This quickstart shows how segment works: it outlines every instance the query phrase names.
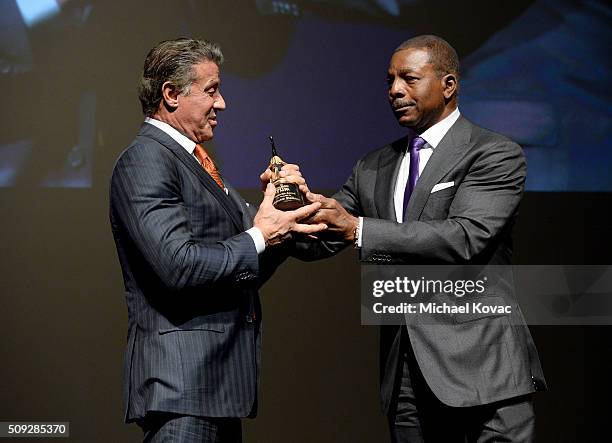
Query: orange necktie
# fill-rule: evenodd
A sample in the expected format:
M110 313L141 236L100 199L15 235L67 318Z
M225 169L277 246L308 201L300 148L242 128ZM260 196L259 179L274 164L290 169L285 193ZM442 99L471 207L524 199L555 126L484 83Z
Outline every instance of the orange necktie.
M222 180L216 167L212 160L205 150L200 144L196 144L194 153L196 157L200 163L203 167L213 179L220 187L222 189L224 189L224 185Z

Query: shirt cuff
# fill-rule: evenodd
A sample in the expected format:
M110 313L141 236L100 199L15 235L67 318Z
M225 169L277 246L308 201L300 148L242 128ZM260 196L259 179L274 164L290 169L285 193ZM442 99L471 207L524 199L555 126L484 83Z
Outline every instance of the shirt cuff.
M257 253L260 254L265 251L265 241L262 233L259 228L255 227L252 227L246 231L251 237L253 239Z
M363 221L363 217L359 217L358 219L357 236L357 247L360 248L362 247L362 239Z

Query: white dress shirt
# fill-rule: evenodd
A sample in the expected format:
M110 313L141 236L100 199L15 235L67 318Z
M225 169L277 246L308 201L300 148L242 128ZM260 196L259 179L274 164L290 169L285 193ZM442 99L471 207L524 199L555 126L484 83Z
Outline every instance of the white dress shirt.
M425 140L426 144L419 151L419 178L422 173L434 150L448 131L461 115L457 107L454 111L442 120L429 128L421 134L419 136ZM403 223L403 209L405 188L409 177L410 161L410 155L407 147L402 158L398 175L395 186L394 197L394 204L397 222Z
M163 131L186 150L199 164L199 161L195 155L195 149L196 143L167 123L146 116L145 122L154 126ZM265 249L265 241L262 233L260 229L256 227L253 227L245 231L250 235L254 242L254 244L258 254L262 253ZM228 189L224 187L224 191L229 194Z
M457 108L442 120L429 128L421 134L418 135L425 140L426 144L419 151L419 176L421 175L434 150L448 131L458 119L460 115L459 109ZM407 145L404 153L402 157L398 175L396 180L394 194L394 203L396 218L396 222L403 223L403 217L404 193L409 176L410 164L410 157ZM363 224L362 217L359 217L358 234L358 242L357 246L361 248L362 240L362 226Z

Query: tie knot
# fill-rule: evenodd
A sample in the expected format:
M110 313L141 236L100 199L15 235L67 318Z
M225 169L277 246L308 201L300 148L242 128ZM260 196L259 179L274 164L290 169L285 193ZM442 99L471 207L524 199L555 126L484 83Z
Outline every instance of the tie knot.
M410 152L411 151L417 151L421 149L422 149L426 142L422 137L416 136L411 141L409 145Z
M209 157L204 147L199 144L195 144L195 154L198 159L202 162L206 159L210 158Z

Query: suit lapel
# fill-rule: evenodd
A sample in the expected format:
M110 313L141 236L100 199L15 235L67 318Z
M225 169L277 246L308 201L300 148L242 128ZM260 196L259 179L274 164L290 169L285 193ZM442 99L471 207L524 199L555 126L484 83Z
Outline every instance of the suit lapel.
M374 200L377 211L377 217L381 219L396 220L394 202L394 186L399 170L402 155L406 148L408 141L408 137L404 137L394 142L381 152L378 165L374 193Z
M449 130L434 151L418 181L409 201L405 219L407 221L418 220L429 197L432 188L436 184L449 172L466 153L466 147L469 143L471 132L471 123L461 116Z
M160 143L174 154L192 173L196 175L205 188L210 192L226 211L233 223L240 232L244 229L241 213L236 205L217 184L207 172L202 167L193 156L192 156L180 145L164 132L156 127L145 122L140 130L139 135L152 138Z
M247 206L246 208L246 203L242 197L228 182L229 181L224 180L224 184L228 190L228 195L235 204L241 216L243 223L245 229L250 229L253 225L253 221L249 211Z

